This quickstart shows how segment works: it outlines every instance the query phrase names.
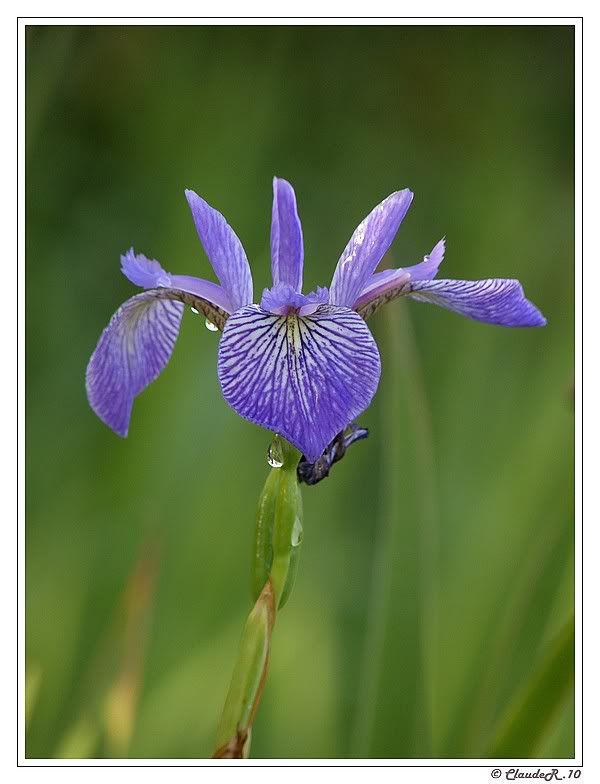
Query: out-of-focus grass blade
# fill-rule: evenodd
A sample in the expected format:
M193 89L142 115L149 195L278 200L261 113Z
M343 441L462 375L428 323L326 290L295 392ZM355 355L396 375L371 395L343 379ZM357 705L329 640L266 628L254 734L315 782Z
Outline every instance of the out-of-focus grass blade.
M443 698L448 713L445 719L447 734L439 751L439 756L485 757L498 720L512 703L520 685L532 670L531 663L539 660L543 637L553 617L562 622L572 604L572 581L563 592L565 603L558 612L554 607L572 552L572 527L567 517L570 501L570 484L565 482L572 460L569 441L570 416L552 388L544 397L540 396L535 416L531 415L526 437L516 439L498 464L499 470L473 489L471 503L465 506L468 535L451 555L451 572L445 577L444 610L441 627L442 656L439 665L444 677L438 677L438 683L450 688ZM557 416L557 408L562 420L552 432L547 426L549 419ZM456 629L463 617L468 619L457 638ZM513 515L508 515L506 501L510 496ZM479 586L477 591L468 590L471 585Z
M494 740L491 744L486 757L492 758L529 757L542 739L557 711L568 695L574 681L574 620L572 616L548 647L546 653L535 674L527 683L522 694L518 696L500 724Z
M68 730L61 741L54 756L57 759L86 759L96 757L96 753L101 735L101 731L98 722L88 715L84 715L72 726Z
M551 637L569 611L553 608L552 597L561 593L566 597L570 597L571 587L568 583L568 555L573 543L571 526L567 524L560 529L549 527L545 537L533 536L532 541L523 552L522 562L518 564L514 579L494 617L494 627L482 652L477 691L469 705L463 722L464 752L479 756L485 753L498 718L514 698L514 684L520 684L524 673L529 670L531 661L537 661L544 646L546 631L554 619L560 619L550 630ZM554 753L547 756L558 756Z
M25 684L25 724L28 725L32 715L37 699L41 682L41 668L37 665L31 665L26 669Z
M69 728L59 744L55 757L84 758L97 749L101 740L103 744L98 756L123 757L127 754L134 726L143 677L144 662L149 632L149 625L155 592L158 567L158 552L154 541L146 541L132 570L120 600L116 619L103 640L92 664L83 693L81 714Z
M123 757L127 754L133 730L143 678L144 662L149 634L149 629L158 572L158 557L156 546L147 542L129 580L124 597L124 625L122 636L119 672L109 690L103 705L103 712L109 756Z
M382 447L381 525L374 551L373 574L363 662L351 754L356 757L427 756L431 753L434 732L433 677L430 657L436 635L436 584L438 572L436 565L436 511L433 452L428 405L421 379L422 375L411 322L404 303L395 303L386 310L386 332L383 348L386 376L382 391L384 421L378 436Z

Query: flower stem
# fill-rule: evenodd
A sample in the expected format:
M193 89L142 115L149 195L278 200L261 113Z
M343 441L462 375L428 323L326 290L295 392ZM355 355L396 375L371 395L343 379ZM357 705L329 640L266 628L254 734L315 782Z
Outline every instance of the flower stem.
M293 586L302 534L302 504L296 469L300 455L298 451L281 439L277 445L282 458L281 465L272 469L265 483L258 506L252 580L252 587L256 601L247 619L243 632L238 655L217 733L217 748L213 756L217 758L245 758L249 755L252 726L267 677L272 635L277 610L283 606L289 597Z

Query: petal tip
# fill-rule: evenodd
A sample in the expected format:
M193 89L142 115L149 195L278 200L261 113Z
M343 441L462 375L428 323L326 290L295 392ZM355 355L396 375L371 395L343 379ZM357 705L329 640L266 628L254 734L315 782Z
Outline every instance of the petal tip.
M118 420L114 418L102 403L102 399L99 399L94 390L96 384L94 376L93 364L94 356L93 354L87 366L85 382L87 398L91 409L102 422L105 425L116 435L124 439L128 437L129 423L129 419L131 412L131 408L125 421L121 416Z
M295 192L290 182L286 179L278 176L273 176L273 192L276 196L280 188L289 191L293 196L295 201Z
M407 199L411 203L414 197L414 193L408 188L404 188L392 194L401 198L402 199Z
M532 320L531 326L536 327L541 327L546 326L548 322L545 316L536 308Z
M168 287L171 283L171 276L162 267L159 262L154 259L148 259L144 254L135 254L132 246L126 253L121 255L121 272L133 283L143 288Z
M193 209L194 204L205 201L192 189L185 189L184 193L189 206Z

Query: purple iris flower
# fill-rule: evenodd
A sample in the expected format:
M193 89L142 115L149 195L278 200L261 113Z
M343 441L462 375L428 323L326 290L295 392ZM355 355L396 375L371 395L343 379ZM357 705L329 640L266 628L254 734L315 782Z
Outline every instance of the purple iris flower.
M388 250L414 197L408 189L393 193L370 212L355 231L339 259L330 287L302 294L303 239L294 190L286 180L275 178L271 230L272 288L264 290L259 304L254 304L251 271L242 244L223 216L192 191L185 191L198 235L220 283L167 273L158 262L129 251L121 257L123 274L145 291L129 299L119 308L102 334L87 369L86 383L90 405L99 417L118 434L126 437L134 398L162 372L172 354L186 303L204 314L222 333L218 355L218 376L225 399L239 415L287 438L311 463L316 461L335 437L368 407L377 389L381 367L378 348L365 322L382 304L403 294L419 301L433 303L480 321L511 327L543 326L546 322L539 310L525 298L520 282L508 279L462 280L435 279L444 256L445 244L441 239L420 264L397 269L375 270Z

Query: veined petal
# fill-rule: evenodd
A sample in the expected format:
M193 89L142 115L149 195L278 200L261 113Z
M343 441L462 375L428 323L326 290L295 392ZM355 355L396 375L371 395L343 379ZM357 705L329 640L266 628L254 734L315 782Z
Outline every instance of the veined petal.
M410 290L410 274L402 269L384 270L372 276L370 285L365 288L353 307L365 320L375 313L385 303Z
M297 208L295 193L290 183L283 179L275 177L273 181L273 197L271 235L271 253L273 286L281 283L288 284L299 293L302 288L303 264L304 255L302 230Z
M315 313L306 316L292 315L285 317L267 313L257 306L245 307L233 314L227 321L219 347L218 374L225 399L239 415L251 421L282 435L303 452L309 462L315 462L333 438L368 406L377 388L380 375L380 359L376 344L363 319L351 309L321 305Z
M198 235L218 279L229 297L234 310L252 302L253 288L251 273L245 252L239 239L220 212L213 208L193 191L185 190L186 197L190 206Z
M476 320L498 325L514 327L525 327L542 326L546 324L546 320L538 308L525 297L520 281L508 279L490 279L473 281L441 280L412 281L409 297L424 302L431 302Z
M390 195L374 209L361 223L354 232L339 261L335 271L330 289L330 302L334 305L353 307L377 266L389 248L411 203L413 196L410 190L406 189Z
M160 289L141 293L126 301L113 316L109 324L102 334L88 365L86 376L86 385L89 403L94 411L110 428L123 437L127 435L130 417L134 398L148 386L162 372L172 353L179 331L184 304L164 297L167 290Z
M136 254L132 248L121 256L121 270L126 277L136 285L148 289L161 287L177 289L194 297L204 299L207 305L211 304L225 316L234 310L230 299L223 287L213 282L191 276L172 275L164 270L158 261L149 259L142 254ZM170 297L184 302L187 300L177 297ZM195 301L187 303L196 306ZM205 307L198 308L205 312ZM210 313L204 313L209 317Z

